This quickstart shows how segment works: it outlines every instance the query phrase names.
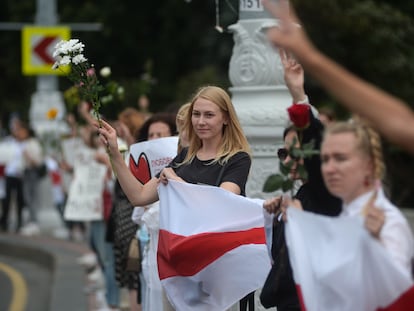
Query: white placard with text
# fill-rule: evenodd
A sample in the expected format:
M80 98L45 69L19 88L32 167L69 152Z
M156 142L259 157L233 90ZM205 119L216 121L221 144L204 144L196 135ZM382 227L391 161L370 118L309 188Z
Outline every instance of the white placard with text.
M89 156L85 154L86 157L80 161L76 161L73 180L70 185L68 198L66 203L64 217L67 220L80 221L103 220L103 201L104 179L107 172L107 167L91 159L84 161Z

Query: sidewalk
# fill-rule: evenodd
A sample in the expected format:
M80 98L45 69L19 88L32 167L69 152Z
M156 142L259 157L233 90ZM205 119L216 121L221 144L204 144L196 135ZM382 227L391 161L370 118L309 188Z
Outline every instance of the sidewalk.
M93 311L98 310L97 296L95 291L88 290L93 284L88 280L85 268L78 263L78 259L82 256L91 252L86 242L76 242L68 241L62 234L64 226L58 212L53 205L48 189L48 180L43 180L40 185L41 197L41 201L38 213L38 222L40 234L30 236L13 233L0 233L0 253L1 253L13 258L19 258L33 262L44 267L51 272L53 283L51 287L49 311ZM10 214L10 227L14 229L15 221L15 213L13 205ZM33 310L31 305L28 310ZM13 229L9 232L14 232Z

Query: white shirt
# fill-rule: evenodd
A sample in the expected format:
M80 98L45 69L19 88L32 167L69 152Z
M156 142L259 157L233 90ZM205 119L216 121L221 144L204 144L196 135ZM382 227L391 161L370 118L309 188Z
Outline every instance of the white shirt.
M385 222L380 232L379 240L391 256L396 263L411 274L411 262L414 256L414 238L408 222L399 209L390 202L386 197L382 189L379 189L374 206L385 211ZM373 190L360 196L348 204L344 204L340 217L359 217L363 222L363 210L369 198L373 195Z
M6 163L5 170L5 174L6 176L15 177L21 177L23 176L24 164L24 157L23 155L24 147L23 143L18 141L15 139L11 139L9 142L10 149L14 150L12 152L13 156L10 160L10 161Z

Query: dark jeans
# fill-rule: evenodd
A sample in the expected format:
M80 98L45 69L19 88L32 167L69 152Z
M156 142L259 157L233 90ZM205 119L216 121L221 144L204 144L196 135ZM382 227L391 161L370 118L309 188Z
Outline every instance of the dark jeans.
M254 296L254 292L252 292L250 293L240 300L239 305L240 311L245 311L249 310L250 311L254 311L255 307ZM247 308L248 306L248 310Z
M24 207L25 201L24 203L23 184L23 179L21 178L7 176L5 177L6 195L3 200L2 209L2 215L0 221L0 227L3 231L7 231L8 227L8 222L11 199L14 192L16 196L17 212L17 224L16 231L21 228L22 224L22 211Z

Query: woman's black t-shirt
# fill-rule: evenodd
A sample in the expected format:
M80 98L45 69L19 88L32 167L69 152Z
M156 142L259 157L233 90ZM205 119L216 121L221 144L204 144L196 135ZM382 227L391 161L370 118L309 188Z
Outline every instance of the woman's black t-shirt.
M218 179L223 166L216 162L212 164L212 160L201 161L196 157L189 163L184 165L180 165L183 161L189 148L184 148L171 162L168 166L169 167L173 168L177 175L187 182L195 184L203 184L217 186L224 182L232 182L238 185L241 190L241 195L245 196L245 187L251 165L251 158L246 152L240 152L231 157L225 165L220 180Z

